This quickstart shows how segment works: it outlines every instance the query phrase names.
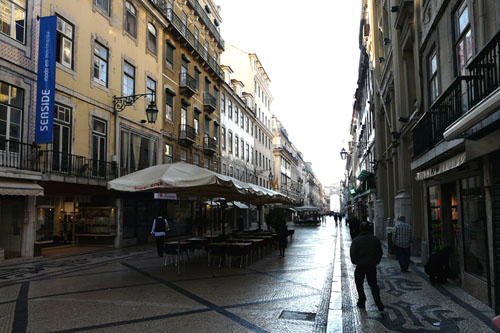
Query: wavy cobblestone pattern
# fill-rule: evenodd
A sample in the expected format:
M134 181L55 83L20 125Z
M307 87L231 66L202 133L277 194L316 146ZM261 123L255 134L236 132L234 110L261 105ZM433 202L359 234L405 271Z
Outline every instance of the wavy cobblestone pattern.
M165 268L162 258L158 258L152 246L102 250L93 253L69 255L0 266L0 332L79 332L83 331L112 332L162 331L177 332L437 332L493 332L488 320L494 315L490 309L452 285L436 288L430 285L417 267L403 274L398 271L396 261L385 258L379 268L379 280L383 299L387 308L385 317L379 314L368 293L367 310L361 311L355 307L357 297L353 279L353 268L348 255L350 241L346 227L336 229L332 220L324 227L296 227L296 232L284 258L279 257L276 249L243 268L208 267L205 254L198 254L178 270L170 265Z

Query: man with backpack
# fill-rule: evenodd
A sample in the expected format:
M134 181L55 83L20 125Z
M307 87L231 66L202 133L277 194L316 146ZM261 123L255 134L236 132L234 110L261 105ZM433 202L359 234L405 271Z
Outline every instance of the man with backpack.
M169 226L166 218L161 215L158 216L158 217L153 220L152 231L151 229L151 234L154 235L156 241L157 251L159 257L163 257L164 249L164 244L166 232L169 231Z

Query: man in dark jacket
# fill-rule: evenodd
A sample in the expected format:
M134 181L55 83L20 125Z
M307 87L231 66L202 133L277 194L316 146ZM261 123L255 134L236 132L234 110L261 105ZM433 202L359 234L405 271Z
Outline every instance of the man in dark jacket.
M358 295L358 299L357 306L361 308L365 308L366 297L363 285L366 274L367 281L370 287L375 302L379 311L384 311L384 306L380 297L380 292L377 280L376 266L380 263L383 253L381 243L377 237L370 233L370 225L366 222L362 222L360 225L360 233L352 242L350 249L351 262L356 265L355 274L355 282Z

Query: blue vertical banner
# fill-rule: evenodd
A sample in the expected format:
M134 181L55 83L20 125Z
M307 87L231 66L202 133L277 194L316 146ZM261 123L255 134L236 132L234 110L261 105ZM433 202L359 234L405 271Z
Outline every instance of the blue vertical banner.
M36 118L35 143L51 143L53 140L53 125L54 109L55 87L56 56L57 26L57 16L40 17L39 51L38 58L37 98L36 105Z

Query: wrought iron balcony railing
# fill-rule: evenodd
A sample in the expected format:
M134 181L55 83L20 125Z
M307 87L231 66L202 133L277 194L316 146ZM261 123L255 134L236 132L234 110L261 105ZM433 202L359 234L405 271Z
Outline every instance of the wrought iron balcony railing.
M204 92L204 97L203 101L205 109L208 112L212 112L216 110L217 106L217 100L214 96L209 93Z
M466 113L474 107L486 99L495 91L500 87L500 30L483 48L471 61L467 67L468 72L468 76L460 76L453 80L449 87L442 93L430 107L430 112L424 115L413 131L414 157L418 156L431 148L443 139L443 134L446 128L462 117Z
M211 21L209 17L199 3L198 0L188 0L188 3L194 8L197 13L202 19L210 32L217 41L222 48L224 48L225 44L225 43L216 27L215 26Z
M175 13L172 8L168 8L167 1L165 0L149 0L156 5L175 29L188 43L205 61L214 72L218 76L222 79L224 78L224 73L220 66L218 65L217 60L210 56L204 46L199 43L195 36Z
M108 180L118 177L118 167L116 163L108 162L99 160L89 159L83 156L76 155L50 150L41 150L39 156L39 162L44 173L65 175L66 176L70 176L81 177L89 179L99 179Z
M179 127L179 140L186 140L191 142L195 142L196 136L196 129L186 124L180 124Z
M443 134L446 128L462 116L468 109L469 101L466 87L471 78L467 76L458 76L449 86L436 100L430 107L430 112L424 115L425 119L422 119L413 130L414 158L431 148L443 139Z
M468 85L469 99L469 107L471 108L478 104L499 87L500 87L500 30L482 49L474 58L467 67L472 78Z
M217 151L217 140L214 138L207 136L205 136L204 139L203 148L208 151L215 152Z
M13 168L22 170L41 171L40 160L40 147L36 145L24 143L13 140L7 140L3 138L0 138L0 167Z
M180 73L180 88L189 92L190 96L198 91L196 81L194 78L187 73Z

